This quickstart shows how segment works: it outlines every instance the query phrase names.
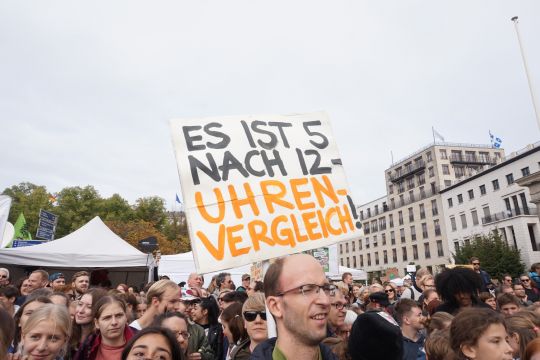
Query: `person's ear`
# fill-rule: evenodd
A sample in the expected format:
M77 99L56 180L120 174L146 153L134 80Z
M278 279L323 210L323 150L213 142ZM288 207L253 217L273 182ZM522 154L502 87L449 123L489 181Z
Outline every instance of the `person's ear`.
M266 298L266 302L268 309L272 315L276 318L282 318L283 316L283 305L281 299L281 297L274 296L270 296Z
M474 346L470 345L462 345L461 347L461 351L465 356L467 358L472 360L476 358L477 349Z

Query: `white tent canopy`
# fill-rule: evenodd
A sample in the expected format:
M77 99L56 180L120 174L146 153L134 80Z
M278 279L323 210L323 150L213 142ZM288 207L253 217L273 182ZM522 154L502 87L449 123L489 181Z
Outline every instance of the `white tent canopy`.
M132 272L136 271L140 273L135 284L139 286L139 281L147 275L149 263L153 260L151 256L143 253L119 237L106 226L99 217L95 217L89 222L74 232L62 238L52 241L37 245L25 247L0 249L0 265L17 265L21 267L42 267L49 271L58 270L64 272L68 269L76 270L80 269L99 268L106 269L110 272ZM120 276L119 281L127 281L128 275Z
M354 280L367 280L367 274L365 271L358 269L350 268L343 266L339 265L339 274L333 274L329 275L331 279L336 280L341 280L341 277L343 273L348 272L352 274Z

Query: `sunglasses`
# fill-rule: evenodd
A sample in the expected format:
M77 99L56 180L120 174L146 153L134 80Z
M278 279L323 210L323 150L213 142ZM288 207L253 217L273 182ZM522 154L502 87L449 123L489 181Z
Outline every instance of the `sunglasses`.
M0 275L0 278L7 278L7 275Z
M261 319L265 321L267 320L266 313L265 311L246 311L242 313L246 321L251 322L256 320L257 315L260 315Z
M472 265L480 265L480 263L472 263Z
M520 279L522 283L523 282L530 282L530 279Z
M395 292L394 291L393 289L388 289L384 291L386 292L385 293Z

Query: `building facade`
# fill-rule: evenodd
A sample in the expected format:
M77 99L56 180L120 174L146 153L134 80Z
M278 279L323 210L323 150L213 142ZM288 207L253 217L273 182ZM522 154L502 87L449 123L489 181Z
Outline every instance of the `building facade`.
M448 247L452 253L460 246L469 242L477 235L487 234L496 229L508 245L519 249L522 259L527 266L540 261L540 233L537 207L532 203L529 188L517 185L516 181L540 170L540 142L515 153L511 154L500 163L480 173L444 189L440 192L442 199L445 225L448 233Z
M440 190L445 187L450 187L461 179L475 175L500 162L504 154L503 149L495 149L487 145L436 143L425 147L394 164L385 171L386 196L362 205L358 209L363 226L364 234L361 238L339 244L338 254L341 265L366 270L370 276L379 277L384 276L387 269L397 268L401 276L405 275L407 264L426 266L435 272L442 266L451 262L451 255L446 234L442 200Z

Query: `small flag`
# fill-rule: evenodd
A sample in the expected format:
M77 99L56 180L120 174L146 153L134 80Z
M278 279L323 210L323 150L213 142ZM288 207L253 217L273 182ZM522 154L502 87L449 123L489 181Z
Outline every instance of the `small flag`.
M502 143L502 139L492 134L490 130L489 132L490 140L491 140L491 144L493 148L500 148Z
M21 212L17 220L14 225L14 229L15 231L14 235L14 239L29 240L33 238L28 230L26 221L24 216Z
M439 133L432 127L433 134L434 138L436 138L443 142L445 141L444 137Z
M180 204L182 204L182 203L179 198L178 194L176 194L176 202Z

